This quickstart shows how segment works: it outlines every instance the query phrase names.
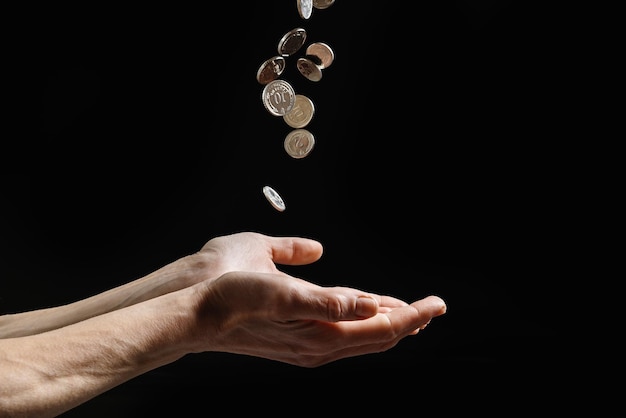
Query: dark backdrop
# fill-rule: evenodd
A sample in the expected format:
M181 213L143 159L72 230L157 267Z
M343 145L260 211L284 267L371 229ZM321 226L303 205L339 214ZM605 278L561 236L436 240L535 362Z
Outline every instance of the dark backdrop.
M337 408L352 411L436 410L444 415L462 405L464 411L508 413L520 409L563 408L552 387L561 378L558 316L545 305L563 286L561 243L566 238L560 199L566 188L553 165L559 154L549 140L560 90L551 22L542 10L511 1L361 2L339 0L327 10L315 10L309 20L299 18L295 1L243 2L205 6L118 7L29 11L14 36L20 47L7 65L16 73L10 81L18 92L10 115L18 125L10 152L3 153L3 202L0 307L7 313L68 303L135 279L199 248L213 236L246 230L278 235L299 235L317 238L326 246L323 258L314 265L285 269L320 285L349 285L411 301L434 293L447 300L449 311L416 337L406 339L389 352L345 360L312 371L253 358L212 353L191 356L122 385L65 415L69 416L146 416L157 412L208 415L217 407L243 413L292 413L294 404L314 413ZM324 41L335 51L335 60L317 83L299 75L292 56L282 77L315 102L316 114L308 127L317 143L308 158L294 160L283 151L283 138L292 129L264 109L255 71L264 60L274 55L281 35L298 26L307 29L307 42ZM260 191L265 184L276 188L288 208L282 214L271 207ZM519 381L533 382L520 389Z

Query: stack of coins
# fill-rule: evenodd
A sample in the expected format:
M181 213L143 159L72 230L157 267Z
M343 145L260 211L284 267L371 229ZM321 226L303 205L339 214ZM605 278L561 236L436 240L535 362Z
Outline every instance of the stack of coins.
M288 133L284 140L284 149L289 156L296 159L304 158L311 152L315 144L315 137L306 127L314 117L315 109L313 101L307 96L296 93L292 85L287 81L280 78L286 67L288 58L301 50L307 39L307 31L301 27L297 27L283 34L278 43L277 54L264 61L257 70L256 78L258 82L264 86L261 96L262 102L267 111L274 116L281 117L286 124L294 129ZM296 66L299 72L310 81L317 82L322 79L322 71L330 66L334 60L334 52L327 43L315 42L308 45L303 56L297 59ZM314 9L325 9L331 6L335 0L297 0L297 9L301 18L308 20L312 15ZM263 186L263 193L272 206L281 212L285 210L286 206L284 201L275 189L269 186Z

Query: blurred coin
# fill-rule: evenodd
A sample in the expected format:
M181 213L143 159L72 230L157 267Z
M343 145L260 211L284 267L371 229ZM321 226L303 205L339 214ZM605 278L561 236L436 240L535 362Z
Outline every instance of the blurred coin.
M296 66L300 73L308 79L315 82L320 81L322 77L322 72L320 66L315 63L314 61L306 57L302 57L297 60Z
M262 101L267 110L274 116L284 116L292 110L295 103L295 92L292 86L288 82L281 79L275 79L264 86L262 93Z
M256 78L258 82L262 84L266 84L276 79L281 75L284 70L286 65L286 61L284 57L280 56L275 56L262 63L257 72Z
M286 209L286 205L281 197L272 187L268 186L263 186L263 193L271 205L277 210L282 212Z
M332 49L325 43L321 42L310 43L305 52L307 56L312 56L316 57L319 61L317 64L323 69L324 69L330 66L334 60L334 53Z
M329 7L334 4L335 0L313 0L313 2L312 3L314 8L319 9L325 9Z
M312 100L305 96L300 94L296 94L294 106L293 109L283 116L284 121L292 128L302 128L308 125L313 117L315 109Z
M305 29L301 28L295 28L285 34L280 40L278 44L278 53L283 56L289 56L295 53L302 47L305 42L306 38L306 33Z
M298 11L300 15L303 19L309 19L311 16L313 9L313 1L311 0L297 0L297 5Z
M285 151L292 157L297 159L306 157L311 151L315 143L314 135L309 131L305 129L297 129L292 131L285 137L284 144Z

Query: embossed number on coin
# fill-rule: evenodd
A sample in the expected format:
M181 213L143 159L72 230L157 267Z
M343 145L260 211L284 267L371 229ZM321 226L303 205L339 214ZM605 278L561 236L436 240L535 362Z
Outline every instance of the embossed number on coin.
M282 212L286 209L286 205L281 197L272 187L268 186L263 186L263 193L271 205L277 210Z
M315 109L313 102L308 97L301 94L296 94L295 104L291 111L282 117L286 123L293 128L302 128L308 125L313 117Z
M313 134L309 131L305 129L297 129L292 131L285 137L284 144L285 151L292 157L297 159L306 157L310 153L313 148L315 141Z
M277 79L266 84L262 92L262 101L267 110L274 116L283 116L292 110L295 103L295 92L292 86L286 81L281 79Z

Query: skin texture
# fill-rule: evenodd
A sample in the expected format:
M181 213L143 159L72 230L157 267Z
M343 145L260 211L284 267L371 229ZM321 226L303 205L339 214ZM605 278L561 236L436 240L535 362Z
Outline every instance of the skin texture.
M211 239L196 253L177 260L144 277L92 297L59 307L0 316L0 417L53 417L143 373L173 362L190 353L225 352L255 356L304 367L316 367L345 358L388 350L405 337L416 334L435 317L445 313L446 305L440 297L430 296L410 304L395 298L346 287L322 287L279 271L279 265L303 265L315 262L323 255L322 245L314 240L296 237L274 237L252 232L243 232Z

